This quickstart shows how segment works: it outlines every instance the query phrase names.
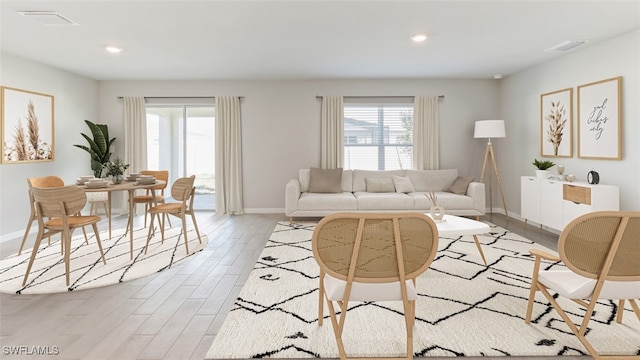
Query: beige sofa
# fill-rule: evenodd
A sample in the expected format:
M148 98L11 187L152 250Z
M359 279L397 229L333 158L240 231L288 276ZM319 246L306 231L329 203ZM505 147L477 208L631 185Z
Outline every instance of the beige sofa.
M295 217L320 217L342 211L372 212L377 211L417 211L426 212L430 211L431 203L427 195L432 190L437 196L437 204L445 208L445 213L453 215L478 216L485 214L485 184L458 177L458 169L432 170L396 170L390 171L342 170L341 187L340 192L310 192L311 169L300 169L298 179L291 179L286 186L285 213L291 220ZM411 181L407 192L407 179ZM388 186L390 179L394 187ZM458 193L450 192L457 188Z

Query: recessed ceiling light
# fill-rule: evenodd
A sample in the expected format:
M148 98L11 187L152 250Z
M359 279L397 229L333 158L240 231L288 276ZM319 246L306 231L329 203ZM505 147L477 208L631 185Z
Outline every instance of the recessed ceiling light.
M497 80L498 79L500 79L504 76L501 74L495 74L494 73L493 78Z
M415 42L423 42L427 39L427 35L423 33L418 33L420 34L416 34L412 36L411 35L411 40Z
M114 53L119 53L123 50L122 49L114 46L108 46L104 48L107 52Z

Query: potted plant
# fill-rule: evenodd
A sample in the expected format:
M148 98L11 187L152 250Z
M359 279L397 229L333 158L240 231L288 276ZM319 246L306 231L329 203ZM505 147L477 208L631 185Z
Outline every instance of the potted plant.
M110 149L112 144L115 142L116 138L109 139L108 127L104 124L95 124L88 120L84 121L90 128L93 138L83 133L80 134L86 139L90 146L78 145L72 145L86 151L90 154L91 160L91 168L96 178L100 178L102 174L103 165L110 160L111 153Z
M554 166L556 164L551 161L547 160L540 161L542 160L534 159L534 161L532 164L537 168L536 173L537 177L541 178L545 178L547 177L549 173L548 169Z
M125 164L121 158L117 157L112 161L108 161L103 165L104 169L104 176L112 176L112 179L115 184L118 184L122 182L124 177L124 173L129 166L129 164Z

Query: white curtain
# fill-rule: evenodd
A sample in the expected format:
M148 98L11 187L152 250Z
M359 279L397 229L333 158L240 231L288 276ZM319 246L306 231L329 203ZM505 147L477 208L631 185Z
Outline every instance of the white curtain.
M128 172L137 172L147 169L147 141L146 118L146 106L144 97L124 97L124 127L125 131L124 146L124 159L125 164L130 164ZM121 213L128 213L128 198L121 202ZM139 213L144 209L141 207L135 211Z
M321 123L321 167L327 169L339 168L343 167L344 157L344 102L342 96L322 96Z
M414 109L413 124L414 128L413 149L413 155L414 169L419 170L424 170L439 169L439 125L438 96L416 96L414 99Z
M243 214L243 202L242 163L242 136L240 102L240 97L221 96L216 98L215 153L215 169L216 213L221 214L233 214L238 215Z

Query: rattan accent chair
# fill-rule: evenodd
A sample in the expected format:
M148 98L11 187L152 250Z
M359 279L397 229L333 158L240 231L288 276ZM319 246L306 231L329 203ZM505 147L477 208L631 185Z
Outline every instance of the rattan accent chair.
M180 178L173 183L171 189L171 194L175 202L165 202L152 207L147 211L151 214L151 218L147 240L145 247L145 255L147 252L149 242L154 231L154 222L156 215L162 215L160 229L163 243L164 239L164 215L170 215L175 216L181 219L186 251L189 255L186 220L186 216L190 215L200 244L202 242L197 223L193 209L193 205L195 192L195 187L193 186L195 179L195 175L191 175L193 176Z
M57 176L45 176L43 177L27 178L28 187L28 191L30 206L31 211L27 226L19 249L18 255L20 255L23 249L29 234L32 225L34 221L37 221L37 213L35 205L35 200L31 191L32 187L45 188L60 187L64 187L64 180ZM48 242L50 245L50 237L48 237Z
M320 267L318 323L322 327L324 302L326 299L341 360L348 359L342 338L349 301L403 301L407 340L406 346L407 356L399 359L413 359L413 331L415 320L415 303L417 296L415 279L427 269L435 257L438 243L438 231L435 223L431 218L421 213L337 213L323 218L315 228L312 239L313 255ZM336 313L334 301L339 307L340 317Z
M635 299L640 299L640 211L631 212L605 211L590 213L579 217L568 224L563 230L558 241L558 249L559 257L539 250L529 250L535 259L530 292L525 321L528 325L531 320L535 296L538 291L544 295L585 348L594 359L613 358L621 358L621 356L601 356L587 339L586 334L588 324L593 314L598 300L618 300L618 310L615 322L622 323L625 300L629 301L636 316L640 321L640 310ZM556 292L556 296L567 298L586 308L580 327L576 326L549 290ZM540 270L542 260L559 261L566 265L566 269L550 270Z
M26 283L41 242L43 238L58 233L62 233L62 244L66 275L66 284L69 285L70 269L71 238L73 230L77 228L82 228L88 225L92 225L103 263L106 264L102 246L99 235L97 224L100 220L100 216L85 216L79 215L81 210L85 207L87 201L85 193L81 188L74 186L65 186L67 187L45 188L39 188L33 187L31 190L34 198L39 228L35 243L25 274L23 281L23 287ZM51 218L45 221L45 217Z

